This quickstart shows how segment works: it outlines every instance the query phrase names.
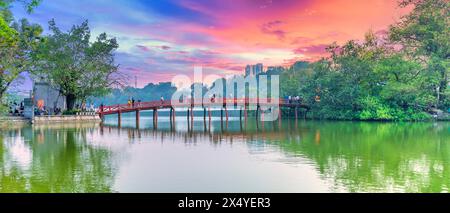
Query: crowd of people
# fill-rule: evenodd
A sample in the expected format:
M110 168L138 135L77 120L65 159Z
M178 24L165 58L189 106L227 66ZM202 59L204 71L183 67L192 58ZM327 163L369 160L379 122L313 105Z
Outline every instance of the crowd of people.
M140 106L141 102L141 101L140 99L136 101L138 102L136 102L134 98L135 97L132 97L128 99L127 103L129 107ZM164 98L162 95L160 98L161 104L164 104ZM103 107L103 104L102 105ZM135 105L136 104L138 105Z
M34 110L34 114L37 115L61 115L62 113L62 109L58 107L52 108L54 109L49 109L48 107L44 106L42 107L35 107Z
M302 102L302 98L299 97L301 96L289 96L287 97L286 98L288 103L296 103L300 104Z
M63 113L63 109L57 106L53 108L48 107L43 104L41 104L40 105L39 100L35 108L34 109L34 114L37 115L62 115ZM86 112L95 112L96 110L95 105L94 103L86 104L86 102L82 102L81 104L76 104L73 110L75 111Z
M24 111L24 103L23 101L18 104L17 102L11 102L9 105L9 113L14 116L22 116Z

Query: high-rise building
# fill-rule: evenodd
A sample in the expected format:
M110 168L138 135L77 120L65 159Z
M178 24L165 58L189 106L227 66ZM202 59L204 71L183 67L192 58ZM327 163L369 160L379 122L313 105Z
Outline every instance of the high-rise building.
M261 63L259 63L255 65L247 65L245 68L245 76L255 76L259 74L263 73L263 64Z
M257 63L259 64L254 65L254 74L255 76L262 73L263 71L263 64L261 63Z
M249 76L250 74L251 76L252 70L252 66L248 65L245 67L245 77Z

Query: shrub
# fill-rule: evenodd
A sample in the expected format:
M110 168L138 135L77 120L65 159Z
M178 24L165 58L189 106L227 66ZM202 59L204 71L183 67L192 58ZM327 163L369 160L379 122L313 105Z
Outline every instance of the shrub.
M75 115L80 112L82 111L79 109L73 109L71 110L67 110L62 113L64 115Z

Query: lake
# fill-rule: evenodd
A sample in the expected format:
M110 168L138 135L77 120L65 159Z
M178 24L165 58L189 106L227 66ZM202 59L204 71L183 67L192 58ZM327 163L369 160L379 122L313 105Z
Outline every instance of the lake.
M260 123L251 118L246 122L232 117L227 124L214 117L210 123L197 115L192 126L184 116L178 116L176 124L171 126L168 118L161 116L157 128L153 127L151 116L143 115L139 129L135 128L134 114L123 115L121 128L117 127L117 116L107 116L104 125L88 123L29 125L0 129L0 192L448 192L450 185L450 122L391 123L288 120Z

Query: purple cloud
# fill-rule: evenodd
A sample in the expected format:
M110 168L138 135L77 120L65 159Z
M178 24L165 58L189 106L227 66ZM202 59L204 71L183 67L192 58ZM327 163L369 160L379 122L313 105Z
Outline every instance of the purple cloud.
M275 21L268 22L262 25L261 27L261 31L264 33L268 34L272 34L278 37L279 40L284 39L286 32L280 29L280 25L284 24L283 23L283 22L279 20L275 20Z

